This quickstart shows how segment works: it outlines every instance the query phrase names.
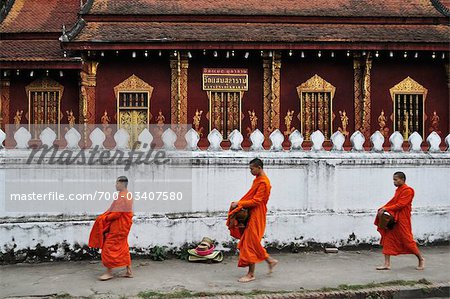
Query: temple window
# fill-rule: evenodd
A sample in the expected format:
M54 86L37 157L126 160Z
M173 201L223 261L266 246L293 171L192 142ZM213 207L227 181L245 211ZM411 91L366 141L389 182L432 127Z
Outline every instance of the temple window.
M117 120L119 128L123 128L127 130L130 135L130 146L133 146L134 142L137 141L139 135L143 129L147 127L151 118L150 109L150 99L154 88L135 75L134 74L113 88L117 99Z
M297 87L297 90L300 101L300 112L301 130L306 140L310 140L310 136L314 131L319 130L324 134L326 140L329 140L332 133L332 101L335 91L335 87L316 74L308 80Z
M222 135L224 139L228 139L229 134L235 129L241 130L241 99L243 92L208 92L208 96L210 100L210 129L217 129Z
M60 121L62 117L61 108L61 100L64 89L62 85L55 81L46 77L33 82L25 87L28 99L28 120L31 133L33 138L38 138L40 133L44 127L48 126L55 130L59 139L60 133Z
M413 132L417 132L423 136L424 136L424 113L425 101L427 93L427 89L409 77L408 77L390 89L391 97L392 97L394 110L393 117L394 125L393 123L394 131L399 131L403 136L406 141Z

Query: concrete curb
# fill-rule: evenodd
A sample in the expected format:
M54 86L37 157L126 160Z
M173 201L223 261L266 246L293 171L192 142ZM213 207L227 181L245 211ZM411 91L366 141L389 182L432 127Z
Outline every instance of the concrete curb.
M247 295L249 296L239 295L229 295L206 297L200 297L198 298L235 299L243 299L247 298L262 299L278 299L285 298L312 299L316 298L325 299L358 299L369 298L392 299L430 298L434 297L443 298L450 298L450 283L448 284L435 284L428 286L424 286L420 287L416 286L396 286L380 287L356 290L332 291L321 291L285 293L273 294Z

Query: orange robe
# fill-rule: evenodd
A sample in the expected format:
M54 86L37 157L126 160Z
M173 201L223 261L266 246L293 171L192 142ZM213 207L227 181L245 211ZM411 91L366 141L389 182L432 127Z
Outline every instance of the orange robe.
M230 212L231 215L243 208L249 208L249 218L245 229L240 237L240 240L238 244L239 254L239 258L238 267L245 267L263 261L269 257L261 242L264 234L266 223L267 203L269 198L271 187L270 182L267 176L263 175L254 179L251 189L239 200L237 208Z
M132 223L133 212L132 211L132 199L126 190L120 192L117 200L114 201L108 210L97 218L91 231L89 241L89 247L96 248L101 248L101 256L103 265L108 268L122 267L131 265L131 258L127 239Z
M396 223L392 229L378 229L381 235L381 244L383 247L383 254L388 255L411 254L420 254L416 243L413 238L411 224L411 218L412 202L414 195L414 190L405 184L396 189L395 195L387 204L382 207L390 214L394 217ZM375 220L375 225L378 225L378 216Z

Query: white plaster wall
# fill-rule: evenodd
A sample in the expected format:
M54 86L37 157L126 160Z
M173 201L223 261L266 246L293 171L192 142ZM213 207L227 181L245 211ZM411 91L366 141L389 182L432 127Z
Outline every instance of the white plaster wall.
M152 176L162 178L173 174L173 167L191 169L192 179L192 205L176 214L154 216L152 212L137 213L129 240L131 247L142 248L157 245L178 247L186 243L197 242L204 236L208 236L222 243L231 241L225 223L226 212L231 201L239 199L249 188L253 179L246 165L251 158L258 156L265 160L267 173L272 183L272 193L268 204L269 212L264 242L276 244L307 244L313 242L335 244L339 246L378 242L379 236L373 223L376 209L391 198L395 189L392 183L392 174L396 171L404 171L407 176L407 183L415 189L416 195L413 204L413 231L416 238L428 242L448 240L450 235L449 219L450 213L450 155L446 153L435 154L385 153L381 154L371 153L249 152L199 152L173 152L172 158L176 166L164 166L156 171L145 166L133 167L126 173L132 181L129 189L133 191L133 182ZM12 213L5 210L4 201L4 192L0 192L0 244L2 252L15 245L15 250L35 247L38 243L42 246L50 246L63 243L83 245L87 243L94 215L68 212L57 217L57 213ZM45 167L44 170L68 179L82 178L86 180L103 178L113 180L122 170L116 165L92 167ZM24 165L25 151L2 151L0 159L0 188L4 188L5 175L13 173L25 181L39 175L22 169L37 167L32 165ZM10 171L17 168L22 170L16 172ZM354 234L355 240L349 237Z

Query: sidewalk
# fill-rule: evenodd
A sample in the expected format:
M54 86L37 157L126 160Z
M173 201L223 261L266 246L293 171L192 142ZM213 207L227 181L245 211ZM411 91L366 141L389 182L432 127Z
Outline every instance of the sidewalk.
M245 273L245 269L237 268L237 257L226 257L221 264L197 264L175 259L159 262L141 259L133 260L135 278L131 279L119 277L102 283L95 278L103 272L101 261L62 262L35 264L23 264L0 266L0 298L13 297L40 296L56 294L67 294L71 296L120 298L135 296L142 292L149 294L171 293L188 290L194 292L204 292L208 294L226 294L234 292L256 294L255 290L260 293L265 293L308 290L320 290L326 288L342 288L342 285L365 285L393 281L417 281L423 279L434 284L450 284L450 247L446 246L429 247L421 248L426 260L426 268L423 272L415 270L416 258L412 255L392 257L392 271L376 271L375 267L384 261L380 250L366 251L341 251L336 254L327 254L320 252L289 254L284 253L274 255L280 262L272 275L266 275L267 268L265 263L258 264L256 268L257 280L246 284L237 283L237 279Z

